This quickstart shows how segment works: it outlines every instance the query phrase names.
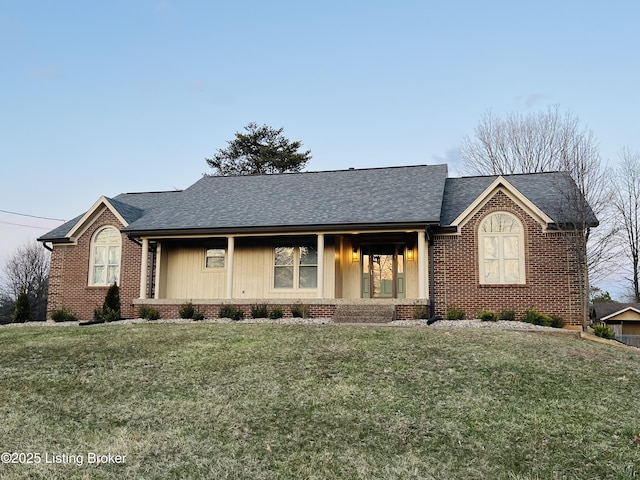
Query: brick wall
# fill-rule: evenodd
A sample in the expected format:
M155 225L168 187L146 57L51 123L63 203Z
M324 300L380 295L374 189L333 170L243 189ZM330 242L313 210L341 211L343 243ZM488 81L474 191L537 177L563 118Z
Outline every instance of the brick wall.
M99 215L91 225L77 240L77 245L54 245L51 260L50 278L48 304L48 319L53 310L64 308L71 310L81 321L93 319L94 308L101 308L109 286L103 286L97 287L88 285L88 274L91 239L96 230L108 225L119 229L123 227L115 216L107 209ZM141 247L129 239L123 233L122 238L120 284L120 297L123 317L134 317L133 299L139 297L140 274L140 259Z
M576 274L578 267L574 250L570 247L569 232L543 233L541 225L500 190L463 226L459 235L437 235L434 244L434 261L436 314L444 316L447 308L454 307L464 309L467 318L474 318L480 309L486 308L499 312L507 310L514 310L519 319L527 309L535 309L542 313L561 316L568 324L577 325L581 324L581 309L579 279ZM477 232L480 224L489 213L505 210L519 218L524 228L526 285L480 285Z

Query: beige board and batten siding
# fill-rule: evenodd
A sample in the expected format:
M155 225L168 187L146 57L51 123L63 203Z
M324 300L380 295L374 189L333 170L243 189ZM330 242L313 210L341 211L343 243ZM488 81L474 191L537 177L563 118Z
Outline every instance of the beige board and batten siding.
M226 299L227 260L224 268L205 268L205 249L201 247L174 247L163 249L161 261L161 275L160 298L175 299ZM237 240L234 253L233 298L263 299L317 298L317 289L283 289L277 290L273 288L274 249L273 245L244 245ZM325 246L324 265L324 298L334 298L335 286L334 261L335 251L333 243Z

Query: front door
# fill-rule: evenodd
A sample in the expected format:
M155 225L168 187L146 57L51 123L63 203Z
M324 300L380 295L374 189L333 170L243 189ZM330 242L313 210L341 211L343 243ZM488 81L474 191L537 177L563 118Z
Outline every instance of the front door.
M361 268L362 274L362 298L405 298L404 249L404 245L395 245L362 245L362 260Z

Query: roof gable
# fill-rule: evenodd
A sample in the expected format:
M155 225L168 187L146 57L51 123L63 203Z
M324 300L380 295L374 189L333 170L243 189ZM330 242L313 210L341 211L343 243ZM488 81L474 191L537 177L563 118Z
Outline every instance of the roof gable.
M494 181L489 184L479 196L472 202L451 222L451 226L461 227L499 191L503 192L516 203L520 206L539 222L544 225L550 224L554 221L502 176L497 176Z
M588 205L580 212L576 212L574 198L582 198L577 187L569 175L563 172L546 172L540 173L467 177L447 179L443 201L441 226L459 225L478 205L487 200L498 187L502 188L511 198L537 218L540 223L560 227L578 223L579 217L584 217L588 226L597 226L598 222Z
M603 317L600 318L601 321L613 320L622 315L629 312L633 312L639 315L640 315L640 309L632 306L628 306L624 308L623 308ZM638 319L631 319L634 320L638 321ZM619 319L622 320L628 320L626 319Z

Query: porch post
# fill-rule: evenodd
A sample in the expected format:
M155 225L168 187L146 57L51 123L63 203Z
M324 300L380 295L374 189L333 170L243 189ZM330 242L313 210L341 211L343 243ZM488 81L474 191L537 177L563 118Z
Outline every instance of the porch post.
M228 242L227 255L227 273L226 298L229 299L233 298L233 281L234 259L235 239L232 235L227 237Z
M426 274L427 276L426 267L426 256L425 231L420 229L417 233L418 237L418 290L419 288L418 297L420 299L426 299Z
M317 286L318 298L324 298L324 234L318 234L317 237Z
M143 238L142 241L141 262L140 283L140 299L147 299L147 285L148 265L149 243L148 238Z
M154 298L159 300L160 296L160 286L161 254L161 243L157 241L156 246L156 250L155 273L155 279Z

